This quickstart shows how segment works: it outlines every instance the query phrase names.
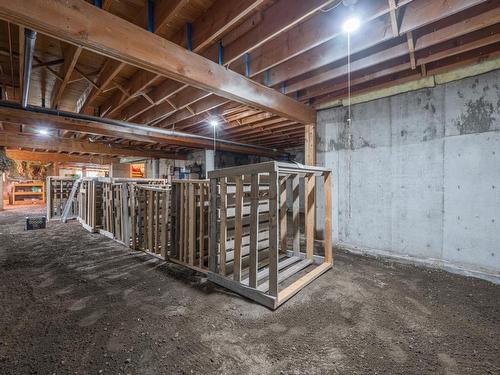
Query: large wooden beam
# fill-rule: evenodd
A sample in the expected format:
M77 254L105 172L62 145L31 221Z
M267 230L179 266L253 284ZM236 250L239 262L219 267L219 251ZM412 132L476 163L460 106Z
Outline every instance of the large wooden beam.
M196 20L192 26L192 48L193 52L199 53L252 11L262 4L264 0L234 0L230 1L217 1L208 9L204 15ZM147 110L154 108L161 105L173 95L180 90L176 85L169 81L159 84L167 89L157 88L154 92L161 92L162 95L153 94L152 98L155 103L151 104L144 100L137 101L126 108L127 119L131 119ZM102 107L109 107L109 113L114 118L124 118L116 115L116 111L128 104L127 100L122 101L118 106L115 99L112 103L110 98ZM187 39L185 33L179 33L173 42L179 45L185 46ZM134 75L133 79L137 76L145 74L141 71ZM131 90L131 97L138 92ZM182 86L182 91L188 89L186 86Z
M161 151L118 147L110 144L94 143L64 138L51 137L40 135L24 133L0 133L0 145L7 147L15 147L47 150L61 152L71 152L86 153L119 156L132 156L158 158L185 158L184 154L180 156L175 154Z
M213 140L209 139L203 139L192 137L188 134L174 134L154 128L150 127L129 126L125 124L111 124L88 120L84 120L76 119L59 115L36 113L16 108L0 107L0 121L10 122L20 124L27 124L50 129L55 129L66 130L91 134L95 135L120 138L156 144L156 143L173 145L204 149L213 147ZM231 144L221 142L217 142L217 149L221 150L252 154L264 156L276 156L276 153L270 150L256 148L251 145Z
M92 155L88 156L82 155L72 155L56 153L42 152L34 152L22 150L7 149L6 152L7 156L12 159L22 161L29 161L48 162L46 163L55 162L78 163L98 164L103 165L111 164L119 162L119 158Z
M162 38L114 16L81 0L68 0L63 3L56 0L20 0L0 3L0 18L20 24L51 36L160 75L215 93L220 96L263 109L303 123L310 123L314 118L314 111L309 107L246 78Z

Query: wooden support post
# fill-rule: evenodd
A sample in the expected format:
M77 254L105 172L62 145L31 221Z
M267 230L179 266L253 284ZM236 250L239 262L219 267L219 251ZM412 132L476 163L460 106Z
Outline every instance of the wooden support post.
M227 229L227 189L226 178L220 178L220 218L219 233L220 263L220 272L222 275L226 275L226 251Z
M293 232L293 252L294 256L299 256L300 252L300 216L299 212L300 208L300 191L299 176L294 174L292 181L292 195L293 199L292 208Z
M243 192L243 183L242 176L236 176L235 179L236 184L235 203L235 221L234 250L233 277L234 280L240 282L241 280L241 258L242 256L241 252L242 238L242 226Z
M188 261L190 266L194 266L195 258L196 236L195 232L196 216L196 211L194 191L194 185L191 181L188 184L188 216L187 214L189 220L188 225Z
M313 258L314 246L315 212L315 198L314 194L315 184L315 176L312 174L310 174L305 177L305 226L306 248L306 256L309 260Z
M287 249L287 203L286 199L287 195L287 176L280 178L280 188L279 209L280 227L279 231L280 239L280 253L286 253Z
M204 183L199 185L200 197L200 206L199 213L200 211L199 224L199 267L204 269L205 262L204 264L205 252L205 196L205 187Z
M136 248L137 250L137 236L136 227L137 223L136 220L135 191L135 186L132 184L129 185L130 189L129 193L130 199L130 212L131 232L130 230L131 236L131 248L135 250Z
M259 192L259 173L251 174L251 196L250 227L250 247L249 254L250 252L249 267L249 286L253 288L257 287L258 256L258 246L259 238L258 240L259 226L259 199L260 201Z
M279 209L278 204L278 194L279 184L278 173L275 171L269 173L269 251L269 294L274 297L278 297L278 240L279 242L278 233L278 219L277 217Z
M218 273L218 269L217 262L218 264L217 247L217 232L218 228L217 221L217 179L213 177L210 181L210 224L209 222L210 230L210 235L209 240L210 244L209 249L209 269L211 272Z
M305 177L305 225L306 247L306 254L308 259L312 259L313 255L314 245L315 211L314 193L315 179L314 174L310 174ZM316 143L315 131L316 125L314 124L307 124L305 127L305 148L304 152L305 164L308 165L314 166L316 161L315 149Z
M324 182L325 212L324 235L324 259L326 263L332 263L332 253L331 230L331 220L332 214L331 199L332 183L331 172L326 172L324 175Z
M164 259L168 259L167 242L168 244L168 231L169 225L168 227L169 215L169 196L171 193L171 189L170 191L166 191L162 193L162 213L161 236L161 254Z

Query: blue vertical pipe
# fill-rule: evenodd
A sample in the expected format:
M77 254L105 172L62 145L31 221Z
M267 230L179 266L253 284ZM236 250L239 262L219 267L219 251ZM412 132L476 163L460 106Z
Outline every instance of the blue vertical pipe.
M222 40L219 41L218 50L218 63L221 65L223 65L223 44Z
M94 5L99 8L102 8L102 0L94 0Z
M249 53L247 53L244 55L245 73L246 77L249 77L250 75L250 57Z
M192 51L192 25L191 23L187 23L186 26L187 48L190 51Z
M269 69L264 72L264 84L265 86L269 86L270 78L270 71Z
M281 93L284 94L286 93L286 82L282 82L281 87Z
M154 0L148 0L147 3L147 30L150 32L154 32Z

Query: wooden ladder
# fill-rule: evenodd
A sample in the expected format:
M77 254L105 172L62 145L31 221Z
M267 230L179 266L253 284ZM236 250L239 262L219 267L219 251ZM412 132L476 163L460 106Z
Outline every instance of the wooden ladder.
M71 206L75 198L78 189L81 182L80 178L79 180L76 180L72 187L72 189L68 198L68 199L65 204L62 214L61 218L61 222L66 223L67 221L69 212L71 208Z

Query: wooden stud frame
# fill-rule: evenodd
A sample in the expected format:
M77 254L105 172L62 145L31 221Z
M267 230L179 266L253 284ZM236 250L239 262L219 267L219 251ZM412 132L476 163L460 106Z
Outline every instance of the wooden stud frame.
M171 233L170 260L202 272L206 272L208 265L208 230L209 184L209 180L172 180L171 216L170 231Z
M71 190L76 180L69 177L64 177L50 176L46 178L46 216L48 221L55 220L60 220L65 205L70 195ZM69 214L69 218L77 217L78 211L78 201L76 198L72 203Z
M331 224L331 171L324 168L271 161L252 165L234 167L209 172L210 184L210 219L209 280L275 310L307 285L332 267ZM315 253L314 241L315 231L315 208L314 199L318 181L323 185L325 209L323 250ZM299 218L300 198L303 202L305 223L305 247L301 250ZM299 194L300 179L306 187L304 194ZM287 203L287 196L292 203ZM292 230L287 230L290 224Z

